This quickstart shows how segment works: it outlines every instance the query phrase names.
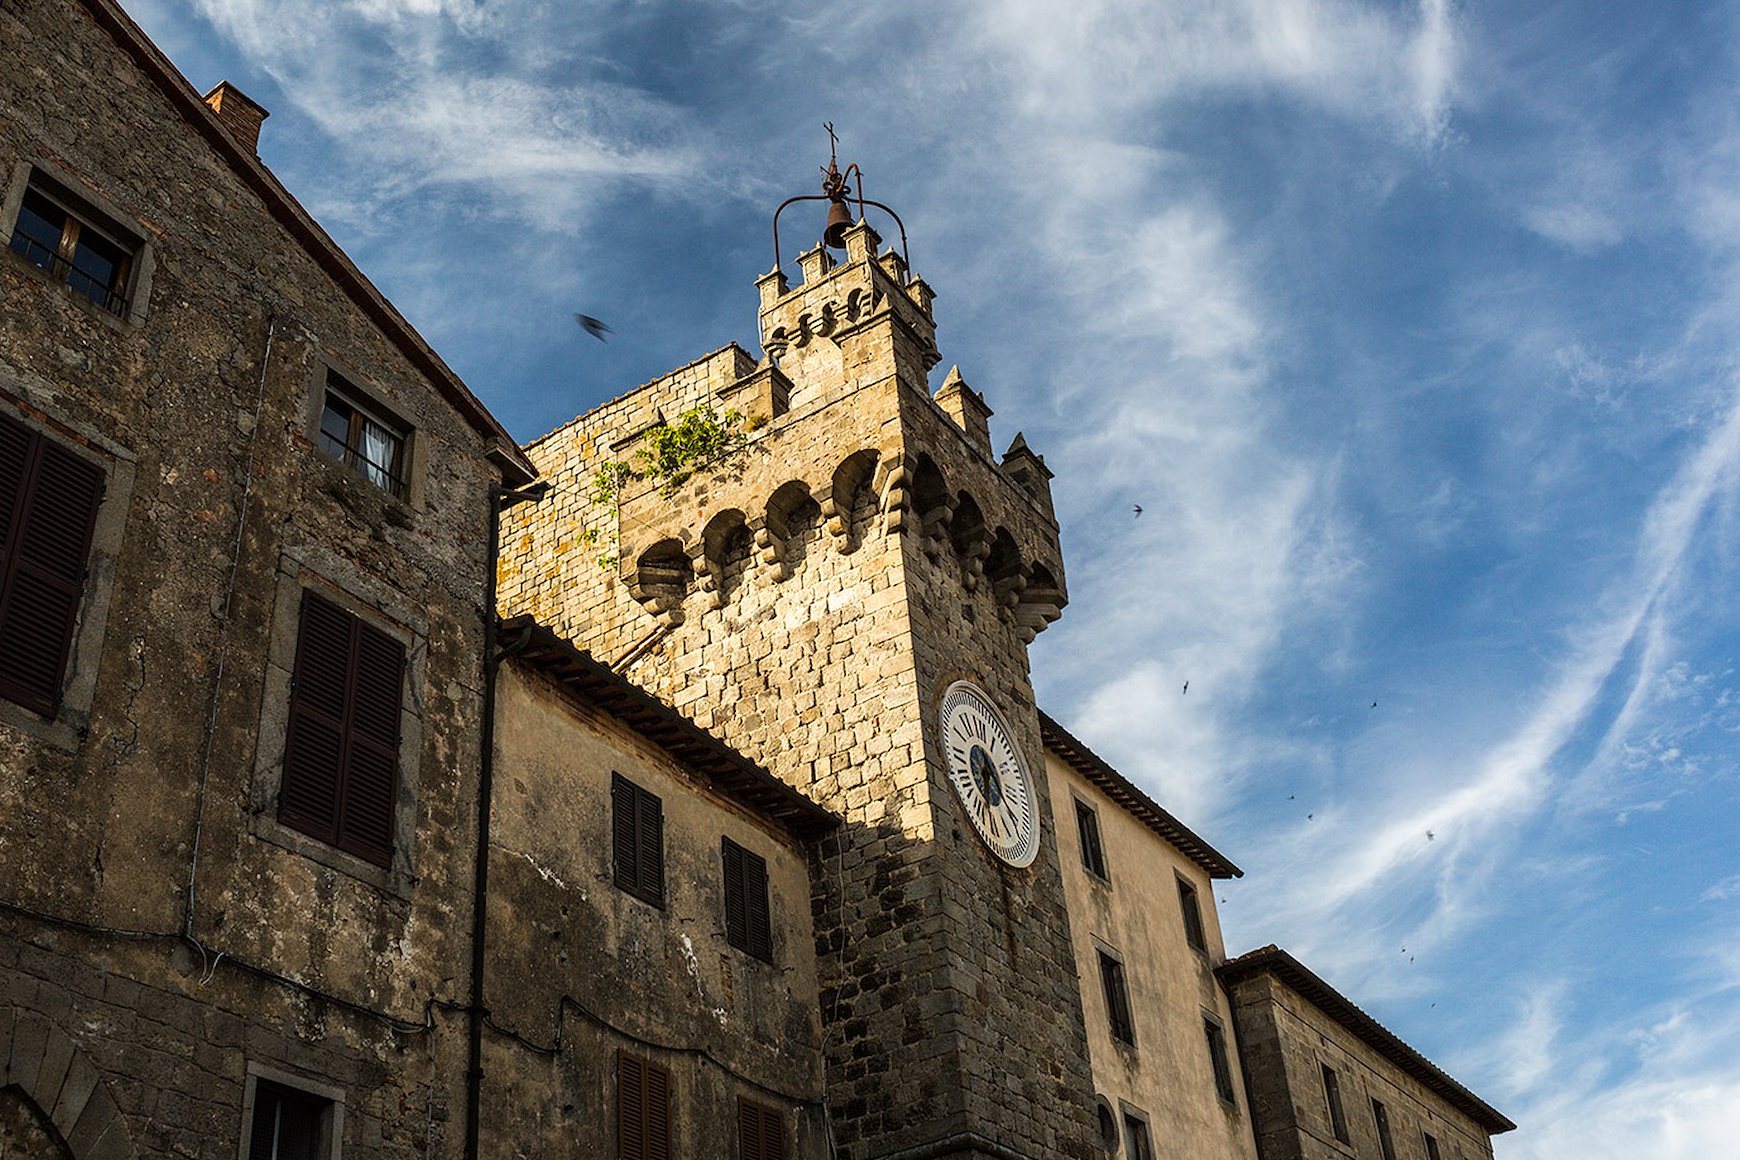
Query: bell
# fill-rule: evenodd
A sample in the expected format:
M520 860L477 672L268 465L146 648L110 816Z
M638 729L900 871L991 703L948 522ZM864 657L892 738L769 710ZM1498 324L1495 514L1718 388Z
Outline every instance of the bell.
M823 237L824 242L828 247L839 250L845 248L844 233L856 223L845 201L841 200L830 200Z

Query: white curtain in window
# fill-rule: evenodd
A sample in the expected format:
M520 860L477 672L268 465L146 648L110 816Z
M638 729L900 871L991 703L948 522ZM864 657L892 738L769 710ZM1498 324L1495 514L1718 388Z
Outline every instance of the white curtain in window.
M371 420L364 419L361 452L364 462L360 465L366 477L377 485L390 490L393 486L393 480L390 473L393 463L394 436L387 429Z

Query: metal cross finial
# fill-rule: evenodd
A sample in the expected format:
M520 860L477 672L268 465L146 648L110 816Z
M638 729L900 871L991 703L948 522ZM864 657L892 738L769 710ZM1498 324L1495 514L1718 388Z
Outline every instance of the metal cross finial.
M831 122L824 122L824 127L827 132L830 139L830 156L831 164L837 164L837 145L838 139Z

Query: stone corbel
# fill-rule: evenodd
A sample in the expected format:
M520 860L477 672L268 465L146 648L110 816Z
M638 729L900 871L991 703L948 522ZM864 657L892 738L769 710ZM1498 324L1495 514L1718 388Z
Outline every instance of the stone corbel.
M791 571L785 556L789 531L782 518L771 514L766 518L758 517L748 521L758 559L763 567L767 569L776 582L782 582L790 577Z

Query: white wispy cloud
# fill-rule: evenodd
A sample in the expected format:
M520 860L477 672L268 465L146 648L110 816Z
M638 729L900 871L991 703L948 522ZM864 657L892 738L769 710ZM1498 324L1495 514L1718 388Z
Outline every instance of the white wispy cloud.
M199 9L347 155L354 168L325 176L339 187L312 193L317 209L362 223L380 206L428 190L457 189L476 191L493 214L532 224L544 232L571 233L583 223L601 185L629 181L670 185L694 170L695 153L683 110L615 77L597 58L583 10L556 21L544 6L530 3L477 4L462 0L311 0L299 4L256 0L200 0Z

